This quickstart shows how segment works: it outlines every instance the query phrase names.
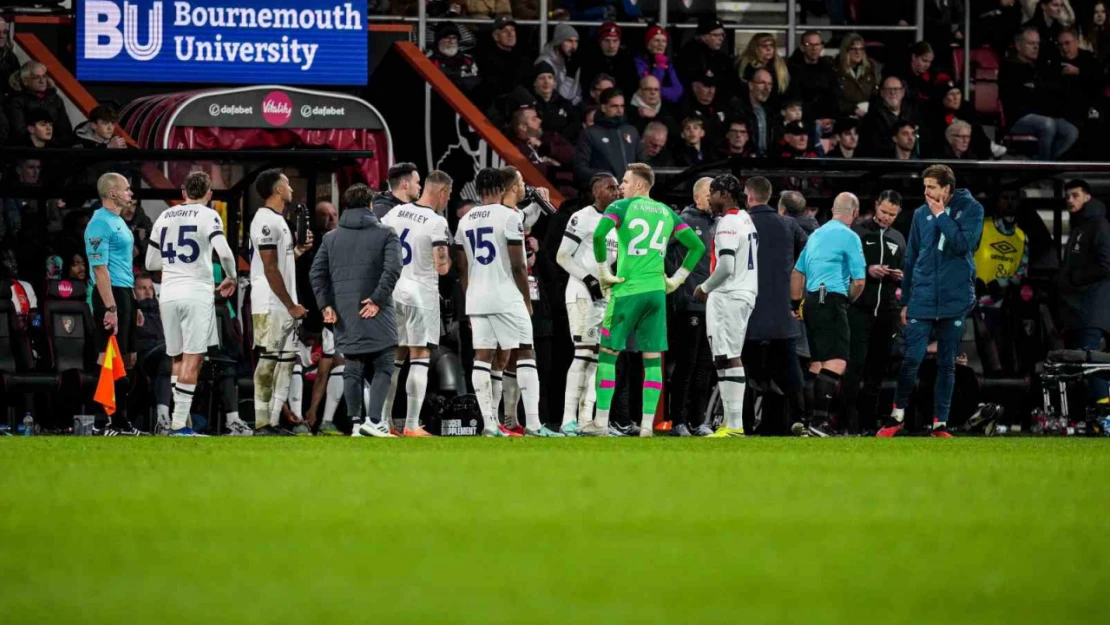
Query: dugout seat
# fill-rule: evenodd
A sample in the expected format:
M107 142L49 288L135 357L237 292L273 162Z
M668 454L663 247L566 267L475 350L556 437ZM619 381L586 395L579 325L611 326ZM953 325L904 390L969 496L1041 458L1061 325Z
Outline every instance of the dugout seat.
M43 303L44 321L51 353L52 370L59 375L74 375L83 389L92 387L96 381L96 347L93 332L93 319L87 300L87 284L66 280L49 281Z
M31 393L36 392L49 392L57 386L57 375L33 371L34 361L30 337L20 323L12 299L10 284L4 283L0 288L0 394L4 399L3 403L7 408L8 424L12 424L14 415L13 394L24 393L24 409L28 408L32 402Z

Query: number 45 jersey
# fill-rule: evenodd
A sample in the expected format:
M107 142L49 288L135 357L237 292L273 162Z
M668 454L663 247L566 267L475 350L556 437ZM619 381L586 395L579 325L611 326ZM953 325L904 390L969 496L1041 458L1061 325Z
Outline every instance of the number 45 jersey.
M152 227L151 244L160 249L162 278L159 300L165 302L187 300L214 303L213 256L212 240L218 236L225 236L222 221L217 211L200 204L184 204L163 210Z
M401 248L402 271L392 296L397 303L416 308L439 311L438 273L435 268L433 247L448 245L451 239L446 219L430 208L413 203L393 207L381 221L396 232Z
M618 297L661 290L665 290L665 272L664 259L670 238L677 229L686 226L679 216L668 206L645 197L636 197L616 201L606 209L604 216L614 221L617 227L618 249L617 276L626 280L613 286L613 297Z
M510 253L520 254L522 262L525 257L523 220L521 212L499 204L473 207L459 222L455 238L456 244L464 248L468 262L468 287L466 301L466 314L471 315L496 314L518 312L527 316L527 309L522 295L517 287L512 275Z

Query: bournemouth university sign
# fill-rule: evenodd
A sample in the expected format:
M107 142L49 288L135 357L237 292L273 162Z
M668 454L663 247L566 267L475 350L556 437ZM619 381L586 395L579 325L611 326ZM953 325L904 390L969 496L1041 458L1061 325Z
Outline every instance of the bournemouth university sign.
M366 22L367 0L337 3L329 0L83 0L77 7L77 66L79 79L96 81L258 84L268 82L286 84L365 85L367 77L367 39Z

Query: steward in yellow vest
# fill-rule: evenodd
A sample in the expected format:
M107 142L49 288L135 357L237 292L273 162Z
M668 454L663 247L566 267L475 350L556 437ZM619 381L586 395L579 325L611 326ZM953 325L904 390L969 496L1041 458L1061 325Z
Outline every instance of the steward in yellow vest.
M981 306L995 306L1000 304L1006 289L1010 286L1020 284L1028 273L1029 247L1027 238L1024 232L1016 226L1016 216L998 216L985 222L979 246L974 256L976 268L976 291Z

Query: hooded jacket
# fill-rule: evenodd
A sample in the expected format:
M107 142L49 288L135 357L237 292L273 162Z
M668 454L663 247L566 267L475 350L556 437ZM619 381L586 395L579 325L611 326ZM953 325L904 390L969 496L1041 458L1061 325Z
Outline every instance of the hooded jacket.
M969 312L975 300L975 267L973 257L982 232L984 213L982 205L965 189L957 189L947 207L947 212L935 218L926 204L914 212L904 263L901 304L908 308L907 317L917 319L939 319L962 318Z
M902 270L906 247L906 241L902 234L893 228L883 228L872 218L863 223L852 228L862 241L866 265L885 265L892 269ZM891 277L877 279L867 274L865 289L853 304L873 317L889 313L897 307L896 292L899 287L900 282Z
M1071 216L1071 229L1063 263L1058 279L1060 299L1060 320L1064 330L1094 327L1110 335L1110 222L1106 217L1106 206L1100 201L1092 198L1083 209Z
M576 106L581 101L582 97L580 78L580 71L576 58L571 59L573 66L568 66L568 62L559 50L559 46L568 39L577 36L577 31L569 25L561 23L556 27L551 40L544 46L543 51L536 60L535 65L546 61L555 71L556 91Z
M393 195L390 191L386 191L375 196L372 202L372 209L375 216L380 220L394 207L406 203Z
M595 173L606 172L618 177L622 176L630 163L643 161L643 152L641 138L636 129L621 118L613 119L598 115L595 119L595 124L583 131L578 140L574 165L576 180L584 185Z
M706 281L710 274L710 254L706 253L701 258L681 287L674 293L676 309L681 311L698 312L705 312L705 303L697 301L693 296L696 287ZM701 239L707 250L710 250L716 225L716 219L710 211L703 211L692 205L685 208L680 215L683 222L690 226ZM685 253L685 247L673 240L668 250L667 269L670 275L681 266Z
M352 354L367 354L394 347L397 343L392 294L402 268L400 244L396 233L384 224L367 208L348 208L340 217L338 228L324 236L310 270L310 277L316 300L321 310L330 305L339 316L335 328L335 346L338 352ZM376 316L365 319L359 316L362 300L368 298L381 308Z

